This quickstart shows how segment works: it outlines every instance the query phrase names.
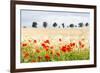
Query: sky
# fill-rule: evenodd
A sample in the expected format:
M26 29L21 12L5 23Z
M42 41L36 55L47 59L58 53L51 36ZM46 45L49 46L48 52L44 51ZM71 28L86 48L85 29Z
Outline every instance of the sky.
M72 24L79 25L77 24L83 22L85 25L86 22L90 23L90 13L86 12L75 12L61 11L47 11L33 10L21 10L21 26L32 27L32 23L35 22L39 23L38 24L38 28L42 28L43 26L42 27L43 23L43 22L47 22L48 24L48 28L52 28L52 25L55 21L58 25L58 26L62 27L61 24L64 23L65 25L66 26L70 24Z

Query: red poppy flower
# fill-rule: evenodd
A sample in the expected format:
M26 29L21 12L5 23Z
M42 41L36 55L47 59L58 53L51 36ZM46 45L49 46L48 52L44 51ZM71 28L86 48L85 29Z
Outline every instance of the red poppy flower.
M70 45L71 47L75 46L75 43L70 43Z
M45 45L47 44L42 43L42 47L47 51L48 51L49 46Z
M58 55L56 56L60 56L60 53L59 52L55 53Z
M69 45L65 46L67 45L63 46L60 48L63 52L70 52L72 49Z
M67 51L69 52L73 49L71 47L66 47Z
M27 46L27 43L23 43L22 45L23 47Z
M43 42L41 45L42 47L46 46Z
M37 43L37 40L34 40L34 43Z
M75 46L75 43L73 43L73 46Z
M27 40L30 42L32 42L32 40Z
M38 49L35 50L37 51L35 52L40 53L40 50Z
M82 44L81 47L84 48L84 44Z
M46 43L50 44L50 42L51 41L47 40L43 42Z
M83 44L79 46L81 47L79 48L84 48L84 44Z
M81 43L83 42L79 41L79 44L80 48L84 48L84 44Z
M70 44L65 46L70 47L71 47Z
M37 62L34 60L30 61L33 62Z
M47 54L46 53L45 58L47 61L50 60L50 56Z
M49 48L53 49L55 47L52 46Z
M46 47L43 48L47 51L49 50L48 46L47 45Z
M67 51L66 46L62 46L61 49L64 53L65 52Z
M71 42L70 44L71 48L73 46Z
M26 52L24 56L24 58L28 58L29 57L29 53Z
M60 37L59 39L60 43L62 41Z
M38 56L39 61L41 59L43 58L40 56Z

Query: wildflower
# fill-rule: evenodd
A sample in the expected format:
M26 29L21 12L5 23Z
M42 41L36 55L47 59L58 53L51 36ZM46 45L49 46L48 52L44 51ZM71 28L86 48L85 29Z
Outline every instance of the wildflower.
M62 50L64 52L70 52L72 48L71 49L70 45L66 45L64 46L63 46L59 49Z
M75 43L70 43L70 47L74 47L75 45Z
M70 44L71 48L73 46L71 42Z
M43 58L40 56L38 56L39 61L41 59Z
M84 48L84 44L82 44L81 47Z
M26 52L24 56L24 58L28 58L29 57L29 53Z
M73 46L75 46L75 43L73 43Z
M30 61L33 62L37 62L34 60Z
M50 56L47 54L46 53L45 58L47 61L50 60Z
M34 40L34 43L37 43L37 40Z
M49 48L53 49L55 47L52 46Z
M50 44L50 42L51 41L47 40L43 42L46 43Z
M58 56L60 56L60 53L58 52L55 54Z
M23 47L27 46L27 43L23 43L22 45Z
M38 49L35 50L37 51L35 52L40 53L40 50Z
M43 47L47 46L43 43L40 45Z
M59 39L60 43L62 41L60 37Z
M80 48L84 48L84 45L80 40L79 43Z
M42 47L47 51L48 51L49 46L45 45L47 44L42 43Z
M67 51L66 46L62 46L61 49L64 53L65 52Z
M32 40L27 40L30 42L32 42Z
M70 47L66 47L68 53L69 52L73 49Z

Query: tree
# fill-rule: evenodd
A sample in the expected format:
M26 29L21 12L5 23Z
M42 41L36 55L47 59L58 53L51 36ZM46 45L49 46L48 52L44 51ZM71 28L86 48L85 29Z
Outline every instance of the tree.
M55 21L53 24L53 27L56 27L57 25L57 23Z
M77 25L74 26L77 27Z
M47 26L47 22L43 22L43 27L46 28Z
M26 26L23 26L23 28L26 28Z
M70 24L69 27L73 28L74 26L74 24Z
M65 27L64 23L62 23L63 29Z
M33 22L32 25L32 27L37 28L37 22Z
M78 23L79 27L83 27L83 23L79 23L79 25Z
M86 27L90 25L89 24L88 21L85 25Z

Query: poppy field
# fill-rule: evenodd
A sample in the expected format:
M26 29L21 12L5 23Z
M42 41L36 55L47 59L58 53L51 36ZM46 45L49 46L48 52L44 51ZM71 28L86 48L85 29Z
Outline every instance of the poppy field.
M61 35L61 33L58 34L58 33L55 35L54 34L50 35L50 34L47 36L44 34L47 34L43 32L41 32L43 36L44 35L45 35L44 37L42 37L39 39L37 39L39 34L40 36L41 34L38 33L37 35L33 32L31 33L34 34L30 37L34 36L32 37L36 37L37 36L37 38L23 38L23 40L21 42L21 63L28 63L33 62L31 63L38 62L48 62L61 61L65 61L80 60L88 60L89 58L90 51L89 47L90 49L89 45L89 41L87 37L87 34L83 35L86 37L81 37L77 39L74 38L77 37L77 36L70 35L70 37L72 36L72 38L69 39L68 36L72 33L67 34L66 32L67 35L62 35L62 37L60 37L58 35ZM84 33L81 31L80 30L79 34L76 35L80 35L81 34L80 32ZM45 37L45 36L48 37L49 38L43 39ZM21 35L24 37L26 37L25 35ZM25 34L27 32L23 33ZM28 35L26 36L30 35L27 33ZM58 36L59 37L55 37L57 36ZM25 29L27 29L26 27ZM48 31L47 32L48 34Z

